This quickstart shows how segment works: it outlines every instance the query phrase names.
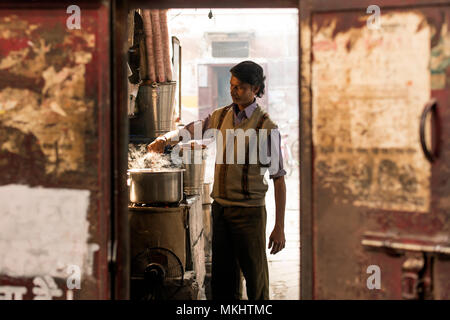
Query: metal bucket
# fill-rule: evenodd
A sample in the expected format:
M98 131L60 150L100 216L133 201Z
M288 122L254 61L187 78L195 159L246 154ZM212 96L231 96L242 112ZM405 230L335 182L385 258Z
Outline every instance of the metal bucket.
M203 199L202 204L211 204L213 202L211 196L210 197L211 189L211 183L204 183L203 186Z
M144 116L143 123L144 121L145 127L144 131L145 136L154 138L171 131L174 123L173 117L176 88L176 81L164 83L156 83L149 85L140 85L137 100L138 107L140 112L143 112Z
M199 149L193 150L189 148L183 148L183 155L182 153L183 161L183 168L185 169L183 183L183 187L185 195L200 195L202 191L204 179L206 162L206 154L205 150Z

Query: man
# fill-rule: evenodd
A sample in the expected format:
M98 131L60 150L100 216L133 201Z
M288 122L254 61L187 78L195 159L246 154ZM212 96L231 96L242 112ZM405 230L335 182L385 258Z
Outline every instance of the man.
M223 147L223 161L216 162L213 191L211 195L214 200L212 206L213 228L212 253L212 276L211 283L213 299L241 299L241 285L240 271L242 270L247 286L247 293L249 300L269 300L269 287L267 259L265 250L266 240L265 234L266 224L265 194L268 187L263 175L265 165L259 160L256 164L249 161L250 137L245 146L245 163L227 163L226 158L227 149ZM262 97L265 87L262 67L251 61L243 61L231 69L230 90L233 104L216 110L201 122L203 134L207 129L219 129L223 138L227 137L227 129L257 130L265 129L273 135L267 139L268 150L275 150L270 155L271 160L278 161L278 170L270 166L269 173L274 185L276 208L276 222L269 239L268 247L274 255L285 247L284 222L286 194L283 165L279 140L276 148L271 148L275 136L280 136L276 126L262 109L257 105L255 97ZM148 151L162 152L166 144L173 144L177 142L178 133L174 131L159 137L148 146ZM184 128L193 134L194 122ZM234 151L236 148L236 139L234 139Z

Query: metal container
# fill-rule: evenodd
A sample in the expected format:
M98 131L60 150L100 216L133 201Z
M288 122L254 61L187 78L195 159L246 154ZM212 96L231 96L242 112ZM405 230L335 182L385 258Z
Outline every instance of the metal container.
M210 197L211 191L211 183L204 183L203 186L203 197L202 204L210 204L213 202L211 196Z
M151 169L130 169L128 171L130 175L130 186L129 190L130 200L132 203L145 204L179 204L183 197L183 177L184 169L173 169L165 171L154 171Z
M183 148L183 168L185 169L184 176L183 184L184 188L184 193L187 195L200 195L202 191L204 179L206 162L206 152L201 149L192 150L189 146L188 148Z
M138 111L137 118L129 125L133 127L130 134L139 135L148 138L155 138L172 130L174 123L174 118L173 118L176 89L176 80L171 82L163 83L154 83L150 85L146 84L140 86L136 100Z
M149 247L162 247L173 251L182 262L184 269L186 266L186 221L185 208L181 206L175 207L135 207L129 206L129 214L130 238L130 244L131 258L135 257L140 253L144 251Z

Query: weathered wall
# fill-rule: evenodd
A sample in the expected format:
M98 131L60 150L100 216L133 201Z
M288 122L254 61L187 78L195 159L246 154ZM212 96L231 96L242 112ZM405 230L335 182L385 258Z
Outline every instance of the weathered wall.
M430 165L423 155L417 140L419 129L419 116L430 95L430 73L428 67L430 56L430 29L423 25L424 17L417 13L410 12L401 14L383 14L383 30L358 29L354 27L345 32L333 34L336 29L336 20L324 14L317 18L314 38L313 89L314 104L313 113L314 120L313 136L316 153L315 164L321 184L326 187L344 189L343 202L347 201L356 206L366 206L379 209L428 212L430 199L429 190ZM325 27L324 21L330 22Z
M81 29L68 29L66 22L69 17L66 6L56 5L51 9L0 9L0 172L0 235L0 299L61 299L80 298L89 299L108 298L107 248L109 220L109 96L108 4L95 1L81 6ZM69 292L66 282L72 264L80 268L81 288Z
M441 9L431 8L418 10L383 10L381 30L371 30L366 27L367 16L363 11L323 13L313 15L312 34L312 85L313 199L314 297L318 299L402 299L401 279L404 256L365 250L361 244L365 233L372 232L395 238L404 238L411 242L426 239L435 243L448 243L449 211L445 204L444 190L450 190L443 181L448 179L448 158L444 153L438 171L424 158L419 139L419 121L423 108L431 96L440 98L441 124L446 125L448 102L447 95L448 55L444 47L447 40L447 13L443 17ZM433 293L436 299L448 296L448 263L436 255L435 284L438 289ZM366 282L369 275L366 271L371 264L381 268L381 290L368 290ZM448 132L441 136L448 141Z

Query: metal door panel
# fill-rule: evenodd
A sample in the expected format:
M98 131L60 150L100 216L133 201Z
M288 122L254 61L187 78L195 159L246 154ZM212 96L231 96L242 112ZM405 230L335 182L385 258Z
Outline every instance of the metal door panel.
M2 257L0 264L0 299L109 299L108 244L110 233L110 188L111 184L110 161L110 112L109 3L104 1L79 2L81 29L69 29L67 22L76 11L66 12L71 3L29 3L12 1L0 5L0 171L0 196L3 202L0 208L4 228L0 242ZM81 287L76 286L79 273Z
M445 54L449 6L423 7L420 1L405 3L383 2L381 19L384 30L368 30L366 8L362 2L346 2L347 6L333 1L320 1L321 7L311 0L301 4L302 100L302 216L302 298L333 299L337 298L364 299L399 299L406 297L405 290L410 262L419 259L411 254L424 251L424 261L435 270L428 276L434 285L432 294L425 297L439 299L448 297L449 264L444 258L449 242L448 162L448 132L447 65L448 58ZM419 135L419 120L424 105L432 96L438 100L437 123L441 124L440 141L441 154L431 166L421 151ZM367 285L367 268L374 265L381 269L381 289L370 290Z

